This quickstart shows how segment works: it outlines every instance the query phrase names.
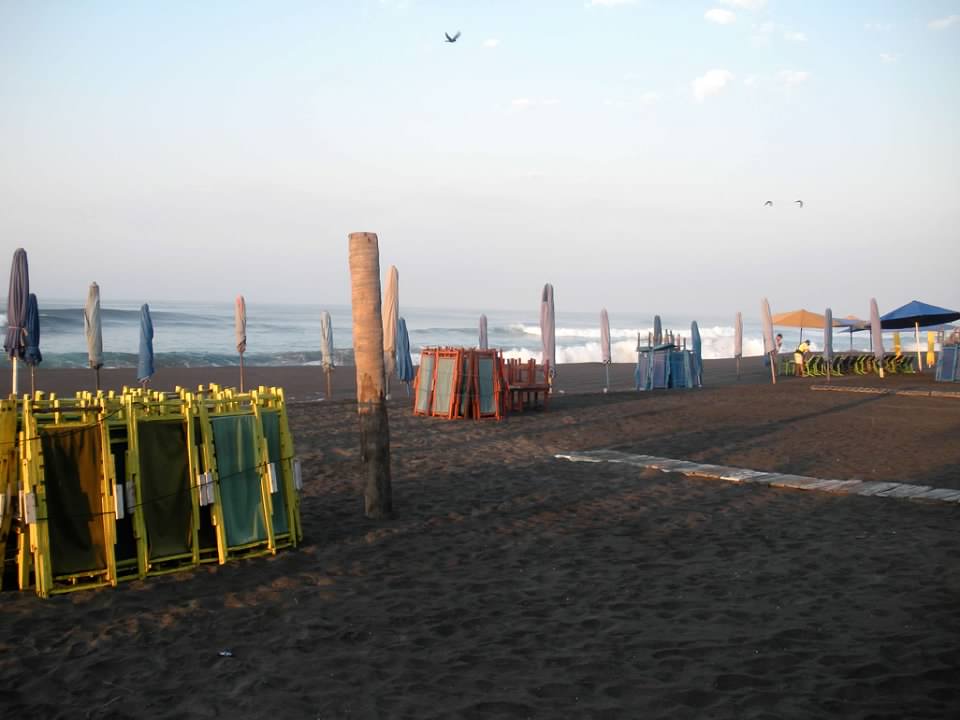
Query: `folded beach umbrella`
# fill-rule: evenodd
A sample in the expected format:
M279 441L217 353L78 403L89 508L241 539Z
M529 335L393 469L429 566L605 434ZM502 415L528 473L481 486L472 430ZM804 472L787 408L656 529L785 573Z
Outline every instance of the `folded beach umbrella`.
M833 325L832 312L831 308L826 308L824 315L824 332L823 355L823 359L825 363L827 372L827 380L830 381L831 373L831 368L833 356Z
M154 356L153 341L154 333L152 321L148 304L142 304L140 311L140 331L138 355L137 380L144 386L154 373Z
M30 293L28 297L25 327L24 351L23 358L26 363L31 369L31 393L35 392L35 369L42 361L42 356L39 345L40 341L40 325L38 304L36 294Z
M391 265L388 271L382 306L384 368L386 383L386 394L389 399L389 379L395 368L395 362L398 317L398 271L396 267Z
M692 355L694 362L694 373L697 387L702 386L702 342L698 324L695 320L691 324L691 345Z
M540 324L542 343L542 363L548 365L550 382L556 374L555 310L554 305L554 292L552 284L546 283L542 292L540 312Z
M88 366L95 370L96 382L96 389L100 390L100 369L103 365L102 328L99 285L94 281L89 287L87 300L84 311L84 325L88 356Z
M331 398L331 377L334 366L334 346L333 342L331 317L328 311L323 311L320 316L321 334L321 363L325 374L326 380L327 399Z
M951 322L960 318L960 311L955 311L914 300L880 317L881 324L884 329L898 329L913 328L915 332L915 341L917 350L918 366L922 370L922 362L920 349L919 328L924 327L938 325Z
M871 341L879 376L884 377L883 361L884 359L884 351L882 339L882 326L879 312L876 300L871 297L870 306L870 323Z
M484 350L488 349L488 342L487 319L486 314L481 314L479 322L479 341L478 345L479 349Z
M776 351L776 346L773 331L773 323L769 303L766 297L762 299L761 306L761 317L763 332L764 349L766 354L770 357L770 363L772 383L776 385L776 364L777 360Z
M409 337L406 323L404 318L398 318L396 353L397 362L396 371L398 379L406 384L407 392L409 397L410 383L414 377L414 372L410 349Z
M740 379L740 362L742 357L743 347L743 336L742 313L738 311L736 314L735 327L734 350L734 357L736 358L737 374L737 378Z
M246 350L247 343L246 328L247 321L245 299L243 295L238 295L235 300L235 339L237 351L240 357L240 391L244 392L244 354Z
M8 325L5 337L4 346L5 351L12 361L12 390L13 394L18 394L18 360L23 358L25 343L25 330L28 298L29 294L29 276L27 256L24 249L18 248L14 253L11 268L8 296L7 311L7 321Z
M653 330L653 345L656 346L662 344L663 338L662 328L662 324L661 319L659 315L655 315L654 319Z
M605 385L604 392L608 392L609 388L609 365L611 362L611 349L609 320L607 311L604 307L601 311L600 341L601 349L601 360L605 367Z

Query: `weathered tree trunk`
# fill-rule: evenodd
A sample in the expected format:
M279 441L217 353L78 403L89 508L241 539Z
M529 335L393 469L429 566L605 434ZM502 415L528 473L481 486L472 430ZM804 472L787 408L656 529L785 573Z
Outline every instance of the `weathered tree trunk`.
M356 367L358 411L361 437L361 460L365 477L364 498L365 515L372 519L382 519L392 514L392 495L390 465L389 432L384 389L385 385L378 239L375 233L352 233L349 237L349 256L352 292L353 341Z

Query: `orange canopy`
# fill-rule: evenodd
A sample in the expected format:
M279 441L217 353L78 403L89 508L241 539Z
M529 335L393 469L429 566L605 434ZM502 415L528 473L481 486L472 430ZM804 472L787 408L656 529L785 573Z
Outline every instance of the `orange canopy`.
M775 326L781 326L807 328L824 328L825 323L825 319L824 315L801 309L780 314L774 315L772 319Z

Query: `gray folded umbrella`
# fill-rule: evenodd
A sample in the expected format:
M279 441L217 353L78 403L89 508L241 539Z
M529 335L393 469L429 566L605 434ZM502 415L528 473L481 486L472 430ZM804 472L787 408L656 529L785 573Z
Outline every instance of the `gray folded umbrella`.
M770 363L772 383L776 385L776 365L777 359L776 346L774 338L772 317L769 304L767 298L763 298L761 304L761 316L763 331L764 350L766 355L770 358Z
M479 349L484 350L488 349L488 339L487 318L485 314L481 314L479 324L479 341L478 345Z
M546 283L542 292L540 312L540 324L542 343L542 351L543 363L549 365L549 375L552 379L556 374L556 352L554 296L553 285Z
M25 346L25 332L27 308L29 292L29 276L27 256L24 249L18 248L14 253L11 268L7 308L7 327L4 344L4 348L12 362L12 393L18 394L18 360L23 358Z

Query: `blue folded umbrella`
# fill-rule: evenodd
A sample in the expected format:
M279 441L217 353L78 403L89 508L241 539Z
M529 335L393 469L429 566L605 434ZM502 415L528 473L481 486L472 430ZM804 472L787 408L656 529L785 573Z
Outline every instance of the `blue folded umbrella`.
M143 382L149 379L155 373L154 362L153 337L154 332L148 303L141 306L140 323L140 334L137 373L137 381Z

